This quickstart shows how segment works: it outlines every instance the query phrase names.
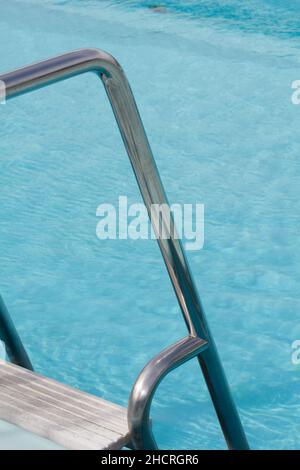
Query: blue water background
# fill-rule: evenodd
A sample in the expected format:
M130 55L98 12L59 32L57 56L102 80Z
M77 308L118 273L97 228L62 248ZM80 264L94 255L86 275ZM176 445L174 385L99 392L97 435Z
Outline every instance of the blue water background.
M81 47L100 47L114 54L123 66L133 88L161 175L171 202L205 203L205 249L187 254L252 448L300 449L300 368L291 363L291 343L300 337L300 256L299 252L300 204L300 107L291 104L291 82L300 78L299 1L163 1L110 1L0 0L0 72ZM132 203L142 201L102 86L94 75L78 77L1 105L0 179L0 289L38 371L126 406L132 385L144 364L161 349L187 334L155 241L101 241L96 238L96 207L101 203L116 203L119 195L127 195ZM197 363L193 361L171 374L161 386L153 407L154 430L161 448L222 448L226 447Z

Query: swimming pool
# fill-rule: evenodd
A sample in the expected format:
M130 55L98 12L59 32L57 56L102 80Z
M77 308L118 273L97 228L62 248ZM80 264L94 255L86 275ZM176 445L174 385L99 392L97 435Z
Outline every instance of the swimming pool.
M300 77L298 54L299 43L295 13L296 3L247 1L242 8L234 1L212 2L179 2L165 2L164 14L147 7L154 2L46 1L1 1L1 72L79 47L98 47L110 51L122 64L132 85L160 171L171 201L205 203L205 249L187 254L252 448L299 448L299 368L291 362L291 343L300 337L298 306L298 201L299 171L297 134L300 108L291 103L291 83ZM96 237L96 207L103 202L116 203L119 194L127 195L132 203L141 200L108 103L96 78L88 76L74 79L1 106L2 127L1 152L1 291L37 370L60 380L126 405L132 384L144 364L161 349L185 334L185 328L155 241L99 241ZM225 448L197 363L193 362L177 370L162 384L155 403L153 417L158 442L162 448Z

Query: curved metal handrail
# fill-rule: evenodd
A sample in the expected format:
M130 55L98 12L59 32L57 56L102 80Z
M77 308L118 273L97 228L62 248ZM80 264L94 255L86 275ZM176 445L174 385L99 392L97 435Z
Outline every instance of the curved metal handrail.
M201 353L208 345L207 341L197 337L188 336L162 351L145 366L138 378L133 388L129 402L128 411L128 420L131 439L131 443L135 449L139 449L154 450L158 448L151 429L150 416L150 409L154 395L162 379L173 370Z
M199 361L226 440L230 448L241 449L248 449L248 443L223 370L213 339L209 330L204 312L180 241L175 235L174 222L164 215L160 221L160 214L150 210L153 204L168 204L167 199L143 125L131 90L122 68L112 55L97 49L84 49L65 54L0 76L0 80L5 84L6 100L86 72L95 72L102 80L113 110L144 201L148 211L170 277L190 335L196 337L204 338L210 345L199 357ZM169 237L160 237L160 222L163 224L165 234L169 233Z

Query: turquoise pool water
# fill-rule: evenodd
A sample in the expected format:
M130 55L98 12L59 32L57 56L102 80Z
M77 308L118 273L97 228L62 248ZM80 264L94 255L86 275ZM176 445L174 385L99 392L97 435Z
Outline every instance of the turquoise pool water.
M291 82L300 79L298 2L237 0L160 2L161 8L150 8L154 1L118 1L0 0L0 72L80 47L100 47L114 54L123 66L132 85L170 202L205 203L205 249L187 254L252 448L300 449L300 368L291 362L291 343L300 338L299 261L300 107L291 103ZM187 334L155 241L99 241L96 236L96 209L101 202L116 203L120 193L134 203L141 200L105 94L96 77L84 76L12 101L0 107L1 121L0 159L1 185L0 233L1 251L0 289L37 370L62 381L126 405L133 382L144 364L165 346ZM196 361L175 371L161 386L153 409L154 431L161 448L225 448L224 442Z

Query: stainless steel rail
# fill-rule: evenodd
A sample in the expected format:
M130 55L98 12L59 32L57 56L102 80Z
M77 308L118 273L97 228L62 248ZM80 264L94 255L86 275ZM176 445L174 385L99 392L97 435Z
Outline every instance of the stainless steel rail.
M145 366L134 386L130 398L128 410L128 417L131 442L134 448L143 449L157 449L157 445L153 435L149 424L150 418L150 409L153 397L161 381L169 372L203 352L209 343L201 338L189 336L177 342L160 353Z
M12 321L5 304L1 296L0 297L0 339L4 344L7 355L11 362L15 364L19 365L30 370L34 370L32 364L15 327Z
M189 332L189 338L178 343L164 352L146 366L136 383L131 396L128 419L130 428L133 434L133 444L136 449L143 448L149 449L155 448L156 444L150 430L149 411L152 398L158 384L165 374L185 360L197 355L201 367L222 429L229 448L238 449L248 449L248 443L219 358L212 336L209 330L205 316L181 243L174 235L175 231L173 218L169 227L169 219L164 213L161 219L159 214L150 211L153 204L168 204L167 199L133 95L122 68L112 56L98 49L83 49L28 66L0 76L6 87L6 98L9 99L68 78L88 72L94 72L101 78L109 99L116 119L141 192L151 220L168 271ZM170 231L170 237L160 237L160 226L162 222L166 234Z

